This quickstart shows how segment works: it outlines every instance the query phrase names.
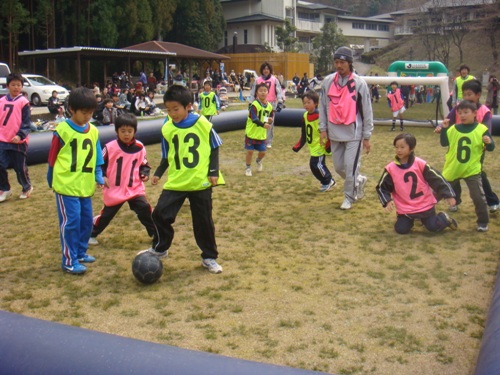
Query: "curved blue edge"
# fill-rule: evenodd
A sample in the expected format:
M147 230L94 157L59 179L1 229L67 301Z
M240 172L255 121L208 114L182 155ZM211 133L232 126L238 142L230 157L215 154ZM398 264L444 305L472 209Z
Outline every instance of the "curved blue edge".
M45 321L0 310L0 370L1 374L18 375L61 374L87 375L91 374L122 375L126 374L149 375L159 374L180 375L292 375L322 374L318 372L243 360L209 353L190 350L102 333L76 327Z

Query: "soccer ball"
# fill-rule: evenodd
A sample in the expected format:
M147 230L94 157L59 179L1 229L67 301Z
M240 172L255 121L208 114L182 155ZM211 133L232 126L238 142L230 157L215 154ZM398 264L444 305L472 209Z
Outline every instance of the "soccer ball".
M151 284L157 281L162 275L163 269L163 265L160 259L156 256L147 252L137 255L133 261L132 266L132 272L137 280L144 284Z

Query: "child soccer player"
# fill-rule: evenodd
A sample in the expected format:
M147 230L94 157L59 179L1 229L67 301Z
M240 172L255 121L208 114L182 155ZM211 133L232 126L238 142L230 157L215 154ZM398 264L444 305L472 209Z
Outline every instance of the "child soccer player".
M98 216L94 217L92 232L88 243L93 246L98 244L96 237L104 231L126 201L130 208L136 213L139 220L145 227L149 236L153 237L156 230L152 218L152 208L146 198L144 182L148 181L151 168L146 158L146 150L143 144L135 138L137 127L137 118L131 114L124 114L116 118L115 127L117 139L107 143L102 151L104 162L102 168L104 179L103 197L104 207Z
M252 176L251 165L254 150L258 151L258 155L256 160L257 166L257 171L263 171L263 166L262 161L265 156L266 150L266 145L267 129L270 129L273 122L274 112L271 104L267 100L268 88L266 83L261 83L256 86L256 94L257 98L252 102L249 108L249 115L246 124L245 136L246 162L246 168L245 175L250 177Z
M212 217L212 187L222 183L219 173L219 146L223 143L209 121L204 117L192 112L192 93L186 86L174 85L168 89L163 98L168 116L161 130L162 134L162 160L151 181L153 185L157 184L163 173L167 170L167 180L163 187L163 191L153 212L153 219L157 230L153 239L153 247L141 252L149 252L161 258L166 257L174 236L173 223L186 198L189 199L195 239L201 251L202 264L209 272L217 274L222 272L222 268L217 262L218 254L215 236L215 229Z
M23 77L18 74L10 74L7 78L7 82L8 94L0 99L0 202L3 202L12 196L11 188L8 177L7 168L11 167L15 170L18 181L22 187L22 192L19 198L24 199L29 198L33 190L30 180L26 160L31 122L29 101L22 95L23 83Z
M403 123L404 119L403 118L403 114L406 109L404 105L404 100L402 96L399 87L396 81L390 83L391 88L391 92L387 94L389 102L393 117L392 120L392 126L391 131L395 130L396 119L399 115L400 123L400 130L403 131L404 129Z
M443 170L443 175L455 190L461 179L464 179L469 189L470 196L474 204L477 217L477 231L485 233L488 229L489 218L488 213L488 207L485 198L481 180L481 175L482 165L481 160L485 149L493 152L495 145L486 125L477 122L476 118L477 112L477 105L471 101L463 100L457 106L457 113L460 120L460 124L449 126L448 122L443 122L440 138L441 145L448 148L445 159L445 164Z
M481 96L482 85L480 81L475 79L471 79L463 83L462 88L462 96L463 100L468 100L476 104L477 108L476 119L477 122L486 125L490 133L492 132L492 115L489 109L486 105L482 105L479 101ZM481 169L481 179L483 189L489 210L492 213L496 212L500 210L500 201L498 197L492 189L492 188L485 171ZM454 107L443 122L449 126L462 123L459 116L458 117L456 107ZM461 186L459 182L453 186L455 190L457 204L449 209L453 212L458 211L459 204L461 203ZM441 131L441 126L437 126L435 130L436 134ZM485 155L484 153L480 163L483 163Z
M432 232L439 232L449 227L453 230L457 229L457 222L442 211L436 214L435 207L438 199L444 198L450 206L455 205L454 193L450 185L441 174L423 160L415 156L416 138L412 135L404 132L395 137L393 142L396 154L395 160L386 166L376 188L380 201L387 212L392 212L396 208L397 218L394 228L398 234L408 234L411 230L416 219L420 220L427 229Z
M87 253L88 242L91 234L92 226L92 203L91 198L95 191L96 182L100 189L104 183L101 167L103 160L97 127L89 123L97 106L97 101L91 89L80 87L72 90L67 103L72 118L58 124L53 136L48 159L49 166L47 176L48 186L54 190L56 199L60 228L60 236L62 251L62 270L71 274L81 274L87 271L87 267L81 263L93 263L96 259Z
M212 86L210 81L205 81L203 85L204 89L199 95L199 107L198 109L200 114L205 116L209 122L211 121L213 116L220 114L220 104L218 96L212 91Z
M319 95L314 91L307 91L302 98L303 106L306 111L303 117L301 138L292 149L296 153L307 143L311 155L310 162L310 168L312 173L321 183L320 191L323 192L329 191L336 183L325 163L325 155L331 155L329 141L324 145L320 142L319 119L319 113L317 109L319 101Z

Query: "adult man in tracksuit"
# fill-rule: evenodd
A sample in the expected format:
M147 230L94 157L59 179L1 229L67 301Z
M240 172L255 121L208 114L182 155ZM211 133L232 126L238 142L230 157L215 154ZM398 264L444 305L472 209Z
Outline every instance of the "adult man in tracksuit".
M326 77L321 85L319 112L320 112L319 125L322 143L326 143L328 137L331 142L331 148L335 170L344 180L344 200L340 208L344 210L351 209L353 203L364 197L364 189L367 178L359 174L361 154L363 148L368 154L371 148L370 139L373 129L373 119L370 92L368 86L364 80L353 72L353 54L351 49L347 47L341 47L334 52L334 61L336 72Z

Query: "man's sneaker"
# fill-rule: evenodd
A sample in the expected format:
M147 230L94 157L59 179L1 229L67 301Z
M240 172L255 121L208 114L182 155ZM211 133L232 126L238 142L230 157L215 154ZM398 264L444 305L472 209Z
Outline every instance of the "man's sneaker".
M11 197L12 193L9 189L8 191L2 191L0 194L0 202L4 202L5 201Z
M72 266L68 266L62 265L62 270L68 273L73 274L82 274L86 272L88 268L83 265L78 263Z
M477 227L477 231L480 232L487 232L488 230L489 229L487 224L479 224Z
M166 250L163 252L158 252L153 249L154 248L148 248L150 249L143 250L137 253L137 255L148 252L158 257L159 258L163 258L167 257L168 253L168 250Z
M336 185L336 184L335 180L331 179L329 183L325 185L321 185L320 190L322 192L326 192L328 191Z
M494 213L499 211L500 209L500 205L496 204L497 205L493 205L489 206L489 209L490 213Z
M359 175L358 178L357 197L357 199L361 199L364 198L365 192L365 186L367 182L367 177L362 175Z
M348 210L352 208L352 204L346 197L340 207L341 210Z
M90 245L98 245L99 243L95 237L90 237L88 243Z
M221 266L217 263L215 259L209 258L202 260L202 266L208 269L209 272L212 273L217 274L222 273L223 270Z
M78 259L79 262L82 263L91 263L95 262L96 258L90 255L86 254L83 257Z
M458 212L459 208L458 205L453 205L455 206L450 206L448 209L449 212Z
M257 164L257 171L259 172L263 171L263 161L261 160L256 162Z
M251 168L246 168L245 172L245 176L251 177L252 175L252 173Z
M25 199L29 198L33 190L33 186L31 186L29 190L25 192L22 192L20 196L18 197L21 199Z
M453 230L455 230L458 228L458 224L456 220L451 217L447 214L447 213L443 212L438 213L441 214L444 218L447 223L448 223L448 227Z

